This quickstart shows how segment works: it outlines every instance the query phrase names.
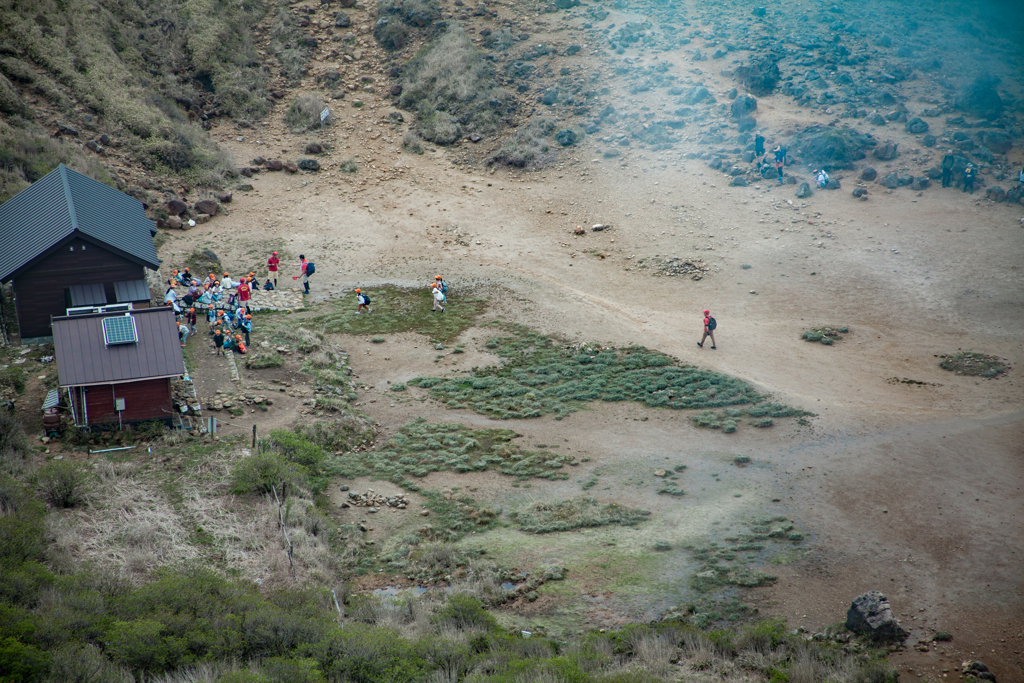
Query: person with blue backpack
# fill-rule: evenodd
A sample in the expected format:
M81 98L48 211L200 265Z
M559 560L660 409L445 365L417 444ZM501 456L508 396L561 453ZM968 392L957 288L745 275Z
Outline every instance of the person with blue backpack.
M704 329L702 338L698 345L699 347L703 348L704 341L710 336L712 343L711 349L715 349L717 348L713 332L717 328L717 323L714 317L711 316L709 310L705 309L703 312L704 318Z
M300 265L300 276L293 276L293 280L297 280L301 276L305 294L310 293L309 282L309 276L315 273L315 266L312 261L307 261L304 255L300 255L301 262Z
M439 275L435 275L435 284L438 285L441 290L441 293L446 296L450 289L449 284Z
M432 312L439 310L443 313L445 309L443 305L446 301L446 297L442 290L440 285L436 282L431 284L433 303Z

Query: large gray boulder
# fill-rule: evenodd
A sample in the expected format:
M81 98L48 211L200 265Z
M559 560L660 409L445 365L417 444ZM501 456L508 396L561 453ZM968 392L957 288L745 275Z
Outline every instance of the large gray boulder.
M878 591L869 591L854 599L848 611L845 627L852 632L864 634L877 641L890 642L901 642L909 636L908 632L902 628L892 611L885 595Z
M757 110L757 100L752 96L744 94L736 98L731 105L731 113L733 118L739 119L750 115Z
M800 184L795 196L802 199L811 197L813 194L809 184L806 181Z

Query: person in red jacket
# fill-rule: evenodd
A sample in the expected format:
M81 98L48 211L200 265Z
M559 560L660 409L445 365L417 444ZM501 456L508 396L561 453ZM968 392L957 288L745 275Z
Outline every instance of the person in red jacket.
M717 326L715 319L711 316L709 310L705 309L703 312L704 318L704 326L702 339L698 344L699 347L703 347L704 341L710 336L712 343L711 349L717 349L713 332Z
M248 278L242 278L242 279L238 286L236 291L238 296L239 307L244 308L248 313L249 304L251 296L251 289Z
M269 276L273 281L274 287L277 288L277 275L280 262L278 256L278 252L274 251L267 261Z

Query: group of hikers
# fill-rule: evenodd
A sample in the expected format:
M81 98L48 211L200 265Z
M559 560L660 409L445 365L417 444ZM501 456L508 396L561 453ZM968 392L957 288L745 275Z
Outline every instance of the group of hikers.
M254 272L235 281L227 271L219 278L213 272L200 281L187 267L182 270L174 270L165 291L164 304L174 310L180 344L185 347L189 337L198 334L197 323L200 315L205 315L209 326L209 335L213 337L217 354L223 354L225 350L241 353L247 353L253 323L251 303L253 288L258 286ZM179 297L178 287L187 287L185 294Z
M772 168L777 174L777 178L780 185L784 183L784 169L786 162L787 150L779 144L772 151L771 160L767 155L765 145L766 138L760 130L755 135L754 142L755 148L754 152L755 156L754 161L761 176L767 178L772 172Z

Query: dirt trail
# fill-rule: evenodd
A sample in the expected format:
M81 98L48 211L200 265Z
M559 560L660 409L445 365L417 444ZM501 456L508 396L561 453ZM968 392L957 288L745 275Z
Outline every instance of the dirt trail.
M293 159L312 137L335 145L321 162L327 170L358 153L361 170L352 178L330 170L315 174L258 174L254 192L238 197L229 214L185 235L174 235L160 253L169 262L206 237L231 269L258 268L271 248L316 259L315 300L344 295L357 284L426 284L439 271L461 291L502 291L491 315L571 338L641 344L746 379L785 402L818 414L811 429L742 430L734 435L698 431L683 417L631 406L599 406L557 422L548 418L509 424L531 441L564 441L594 458L578 475L602 466L647 467L667 451L714 463L713 453L754 452L766 469L742 485L755 489L753 510L777 496L785 513L813 534L811 559L777 569L779 583L752 593L764 610L813 629L842 620L852 597L873 587L885 591L916 638L937 629L955 632L954 642L925 654L910 650L898 660L909 671L958 666L960 658L981 658L1004 680L1024 680L1021 521L1024 517L1024 409L1018 368L1024 360L1024 284L1018 271L1024 257L1020 207L994 203L950 189L872 191L866 203L849 195L857 177L841 172L844 190L795 199L792 186L728 187L728 178L678 151L631 151L617 159L604 159L592 137L538 172L455 166L460 149L436 149L423 156L402 153L398 145L404 126L380 123L391 107L384 96L367 94L362 110L337 101L335 126L316 136L289 136L278 112L263 129L215 131L241 162L281 149ZM345 339L359 381L376 386L438 371L415 334L388 340L387 357L359 339ZM388 433L417 416L478 424L483 418L432 404L383 400L380 388L361 394L361 405ZM1006 357L1015 369L996 381L957 376L940 369L936 356L962 348ZM778 94L759 99L759 124L774 134L822 117ZM700 281L653 274L670 257L703 258L712 268ZM850 326L851 334L831 347L800 341L801 331L824 324ZM708 306L719 321L718 350L698 349L701 310ZM933 154L901 129L888 130L908 156ZM733 82L706 65L708 85L720 96ZM495 502L520 494L480 482ZM605 222L613 228L576 237L572 230ZM539 497L560 490L542 484L532 490ZM589 57L585 68L605 68L601 57ZM612 85L611 99L636 97ZM645 504L672 508L655 495Z

